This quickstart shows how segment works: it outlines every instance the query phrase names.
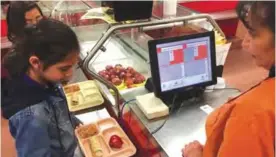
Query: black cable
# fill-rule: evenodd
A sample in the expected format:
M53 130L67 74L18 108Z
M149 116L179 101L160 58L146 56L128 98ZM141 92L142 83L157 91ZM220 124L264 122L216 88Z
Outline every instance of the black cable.
M206 89L204 90L210 91L219 90L217 91L222 90L236 90L240 92L241 92L239 89L235 88L222 88L216 89L217 88L213 89ZM198 97L195 92L195 96L194 94L193 99L189 99L189 101L193 103L197 103L198 102L196 98ZM177 114L182 107L183 105L183 102L182 102L180 107L179 107L176 112Z
M163 127L166 123L170 116L173 111L175 105L175 101L178 96L178 94L175 94L173 98L173 101L171 106L170 107L169 115L168 116L166 120L164 120L164 122L157 128L153 131L151 133L152 135L156 133L163 128Z
M168 117L158 128L151 132L152 135L156 133L163 128L163 127L166 123L169 118L169 117L174 110L175 105L175 101L178 96L179 95L175 94L173 99L172 106L171 104L170 109ZM222 89L204 89L207 90L236 90L241 91L239 89L233 88L224 88Z
M129 110L129 116L128 121L129 125L131 122L132 116L131 118L132 114L132 109Z
M174 110L175 102L176 99L178 95L176 94L175 93L172 104L169 109L169 114L166 120L164 120L164 122L156 129L150 133L152 135L156 133L161 130L166 123L169 118L169 117L173 111ZM148 138L147 142L147 146L149 149L150 139L151 138ZM148 156L150 156L150 152L148 150L147 152ZM162 156L160 154L159 152L159 156Z
M123 112L126 105L131 102L134 101L136 101L136 99L130 99L132 100L125 101L121 109L118 114L119 118L120 118L124 119L123 118L122 115L123 117Z
M162 129L162 128L166 123L169 118L168 118L165 120L164 121L161 125L161 126L158 127L158 128L151 132L152 135L156 133L160 130Z
M175 103L176 99L178 96L178 94L176 93L173 98L172 105L170 105L170 109L169 114L170 116L171 112L173 112L174 107L173 109L174 106L175 108Z
M120 117L118 118L121 119L123 122L124 120L123 119L123 115L124 109L126 105L133 101L136 101L136 99L132 99L128 101L125 101L120 111L119 112ZM149 142L150 144L149 139L148 137L147 140L148 138L147 143L146 145L149 150ZM150 157L150 154L147 150L147 153L148 157Z

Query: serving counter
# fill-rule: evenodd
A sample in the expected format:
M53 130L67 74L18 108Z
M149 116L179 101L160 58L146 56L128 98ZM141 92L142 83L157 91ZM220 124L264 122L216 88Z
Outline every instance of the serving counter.
M167 117L155 120L148 120L140 109L135 102L128 105L129 109L128 111L134 113L139 121L145 128L147 138L152 140L157 143L161 152L163 152L161 156L177 157L181 157L181 150L184 146L186 144L195 140L197 140L204 144L206 140L205 131L205 122L209 112L208 110L217 108L226 102L227 102L228 98L237 96L240 92L234 89L224 89L222 90L217 90L210 92L206 91L202 97L198 99L193 99L184 101ZM139 88L134 92L130 94L124 94L122 97L126 100L132 100L137 96L146 94L149 92L144 88ZM159 128L161 129L154 134L151 134ZM207 105L209 109L204 109ZM129 122L128 118L126 118L126 122Z
M134 99L136 96L148 93L144 86L120 90L110 82L106 80L98 74L102 70L104 70L106 66L120 64L126 67L132 67L146 78L151 77L151 71L149 63L148 41L154 39L191 34L207 31L215 31L217 44L221 44L225 42L225 36L214 20L208 14L199 14L182 6L178 6L176 18L163 19L162 3L158 2L154 4L153 15L150 20L142 21L136 21L128 23L122 23L110 24L100 20L90 19L85 19L87 23L83 22L82 16L89 10L95 6L88 4L83 4L86 2L78 2L82 7L72 7L71 2L64 2L68 7L61 2L57 5L63 7L53 7L52 14L53 17L66 17L64 22L72 26L72 28L76 33L80 41L81 49L81 60L80 65L84 71L79 78L75 76L75 82L84 81L84 75L90 79L96 80L105 99L103 107L108 111L111 116L117 119L137 148L137 155L142 157L158 155L176 157L181 156L181 149L184 144L193 140L200 140L203 144L205 140L204 129L204 124L208 113L201 109L202 106L208 105L212 108L216 108L220 105L226 102L228 98L239 94L238 90L230 89L222 89L204 93L203 97L197 100L182 102L177 109L165 118L149 121L143 114L135 103L129 103L122 118L117 116L119 111L122 106L123 102ZM100 112L94 108L77 113L85 121L90 118L89 114L93 112ZM152 132L164 123L164 125L159 131L154 134ZM81 17L77 19L72 19L72 17L76 18L76 14Z
M148 91L143 87L132 88L120 91L119 91L117 99L110 91L111 86L96 76L98 72L104 69L108 65L112 65L121 64L126 67L130 66L147 78L150 78L150 71L147 41L158 38L156 34L160 35L160 31L153 30L149 30L145 32L141 32L139 28L129 28L115 31L102 43L99 49L87 63L88 69L88 73L90 74L99 81L99 85L104 96L110 102L110 106L105 107L110 108L117 119L131 138L136 146L138 151L136 156L159 156L181 157L181 148L187 143L193 140L198 140L204 143L205 141L205 131L204 126L207 115L209 115L199 108L207 104L213 108L216 108L226 102L228 98L239 94L238 90L225 89L207 93L198 101L191 101L183 102L180 108L168 117L152 121L148 120L135 103L130 103L128 108L124 109L126 110L122 120L116 116L122 104L121 102L135 99L136 96L148 93ZM90 54L100 41L93 41L89 42L83 42L82 45L83 49L82 56L85 61L89 56L89 46L94 45L90 52ZM186 33L195 33L202 29L194 25L185 25L187 32L183 31L177 35L182 35ZM175 34L175 29L169 29L165 28L161 37L166 37ZM162 128L155 135L150 133L161 126L165 120L166 122ZM100 40L104 38L104 33ZM101 29L104 30L105 26Z

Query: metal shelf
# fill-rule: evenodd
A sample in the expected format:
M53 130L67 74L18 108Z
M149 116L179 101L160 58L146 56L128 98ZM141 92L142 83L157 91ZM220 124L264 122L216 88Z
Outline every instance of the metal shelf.
M114 91L115 95L115 105L118 111L119 111L119 106L120 94L117 88L112 84L104 79L89 67L89 63L95 59L96 58L94 58L107 40L118 31L124 29L133 29L135 28L140 30L140 31L152 29L156 29L170 27L182 25L184 25L193 20L199 20L203 19L207 20L220 35L225 38L224 34L217 24L211 17L210 15L206 14L194 14L196 15L191 15L182 17L178 17L170 19L164 19L146 22L135 23L127 24L115 25L110 27L97 42L93 47L86 57L84 58L83 67L88 73L92 75L94 79L98 80L98 81Z

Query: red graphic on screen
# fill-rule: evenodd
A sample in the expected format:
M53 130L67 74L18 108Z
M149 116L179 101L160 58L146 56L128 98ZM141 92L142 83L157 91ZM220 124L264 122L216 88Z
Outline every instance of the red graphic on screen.
M199 46L198 47L198 56L195 56L195 60L199 60L207 58L207 46L205 45L201 45Z
M162 49L161 51L161 48L157 48L157 53L161 53Z
M173 50L173 61L170 62L170 65L183 63L184 61L184 56L183 49L175 49L177 50Z
M183 44L183 50L187 48L187 44Z

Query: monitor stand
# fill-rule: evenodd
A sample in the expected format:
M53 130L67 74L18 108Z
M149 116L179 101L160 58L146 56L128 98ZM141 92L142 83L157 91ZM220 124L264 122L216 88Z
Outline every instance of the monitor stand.
M171 105L174 105L174 107L181 105L181 103L192 98L199 98L203 95L205 88L203 87L192 87L188 89L179 93L170 94L166 94L158 96L155 96L161 99L166 105L171 107ZM149 78L146 83L145 86L146 89L150 92L154 92L154 85L152 81L152 78Z

